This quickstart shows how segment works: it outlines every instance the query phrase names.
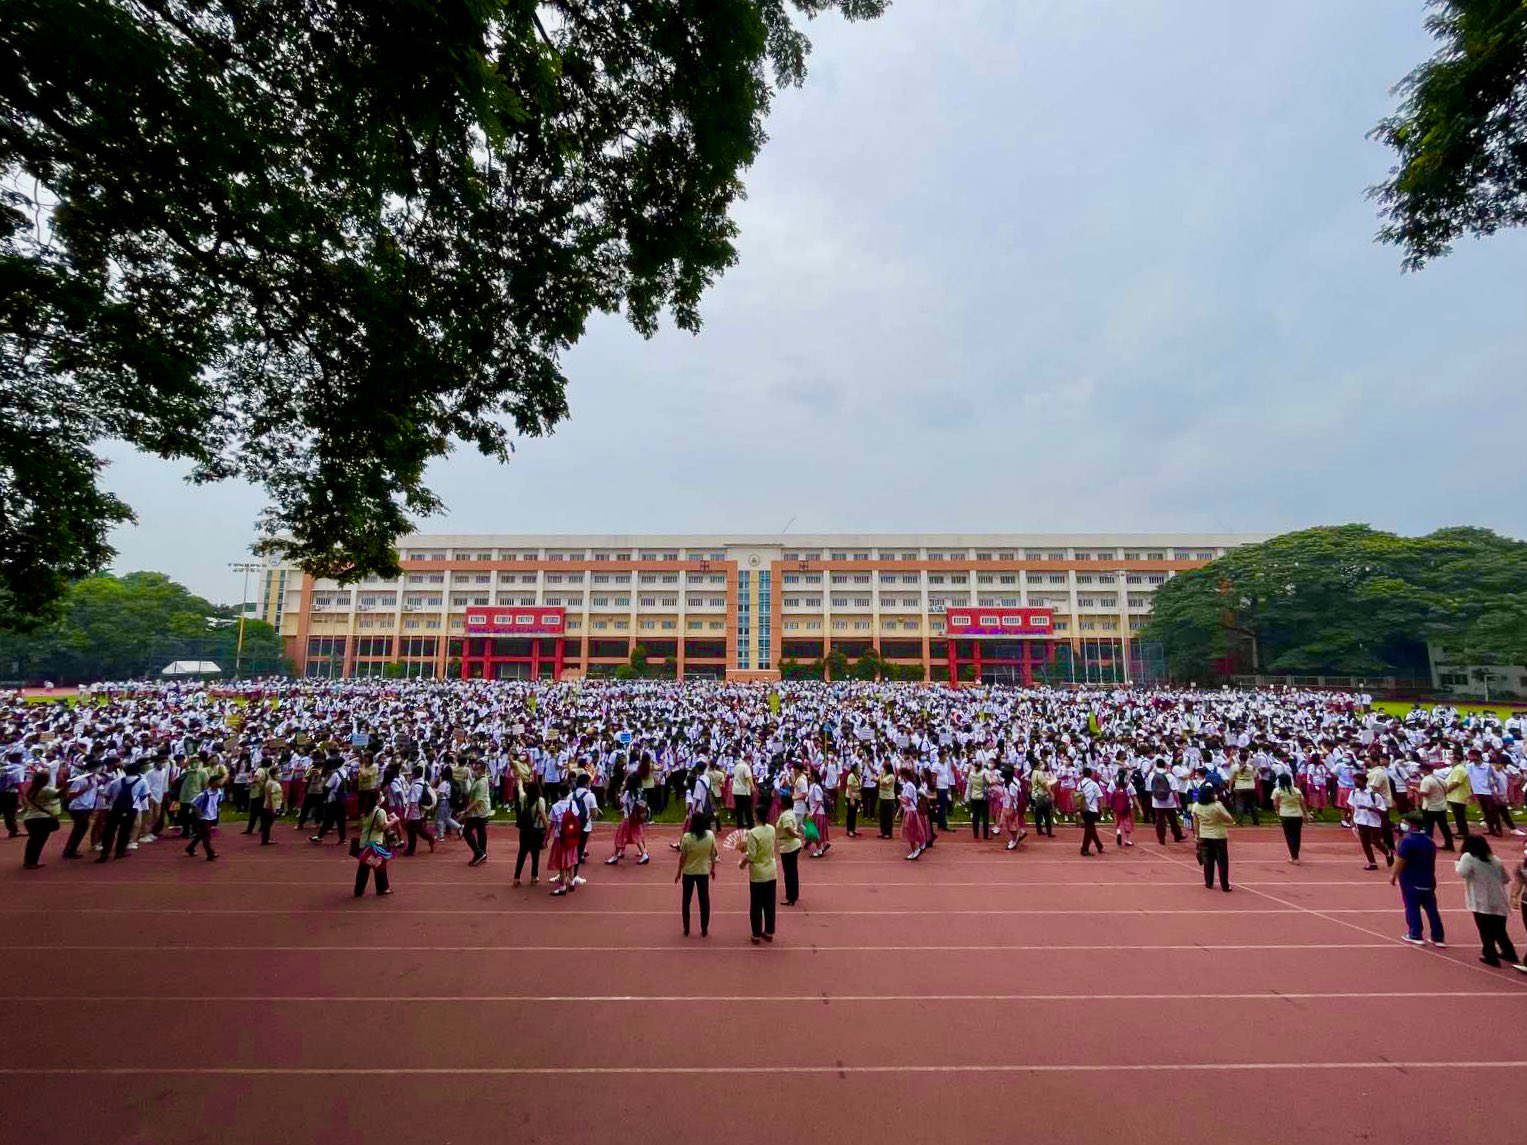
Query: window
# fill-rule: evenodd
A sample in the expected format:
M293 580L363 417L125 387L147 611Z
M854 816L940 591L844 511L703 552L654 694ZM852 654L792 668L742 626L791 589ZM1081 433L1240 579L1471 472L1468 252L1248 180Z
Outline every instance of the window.
M1004 585L1017 585L1017 576L1014 574L1003 574L998 577L998 583Z
M640 598L639 602L642 607L655 607L657 602L655 597L648 596Z
M980 561L991 561L993 558L992 553L977 551L975 554L975 560Z

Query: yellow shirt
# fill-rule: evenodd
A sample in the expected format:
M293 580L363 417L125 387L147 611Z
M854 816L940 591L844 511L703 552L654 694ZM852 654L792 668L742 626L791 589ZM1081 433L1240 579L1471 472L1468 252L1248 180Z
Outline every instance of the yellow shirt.
M1432 811L1446 811L1447 798L1444 781L1435 774L1428 774L1420 780L1419 789L1423 810Z
M896 777L891 773L884 773L877 779L877 799L890 801L894 797Z
M373 791L377 789L379 778L379 768L374 764L362 764L357 770L357 791Z
M717 853L715 835L707 830L703 836L698 837L686 831L680 838L681 869L683 874L697 876L709 875Z
M1446 798L1448 802L1463 803L1468 803L1473 793L1466 766L1459 762L1449 771L1446 781Z
M777 834L780 853L789 853L800 850L803 845L798 822L792 809L787 807L779 816L771 833Z
M388 816L383 806L379 805L360 823L360 844L363 848L373 843L382 845Z
M1280 817L1302 818L1305 811L1302 795L1295 789L1284 790L1280 788L1273 792L1272 799Z
M1208 805L1196 804L1193 809L1196 834L1203 839L1218 839L1222 840L1227 838L1227 828L1234 823L1234 817L1219 801Z
M765 823L758 823L746 833L746 849L745 854L749 869L749 882L767 882L777 879L777 869L774 854L776 833L774 828Z

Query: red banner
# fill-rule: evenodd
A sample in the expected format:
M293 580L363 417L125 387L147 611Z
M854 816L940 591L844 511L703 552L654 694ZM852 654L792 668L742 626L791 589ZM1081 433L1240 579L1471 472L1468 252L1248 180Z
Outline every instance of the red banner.
M565 630L565 610L561 607L523 606L519 607L472 608L465 616L465 631L467 635L513 636L562 635Z
M1000 638L1051 635L1053 628L1053 610L1048 608L979 608L960 607L946 609L946 635L957 638Z

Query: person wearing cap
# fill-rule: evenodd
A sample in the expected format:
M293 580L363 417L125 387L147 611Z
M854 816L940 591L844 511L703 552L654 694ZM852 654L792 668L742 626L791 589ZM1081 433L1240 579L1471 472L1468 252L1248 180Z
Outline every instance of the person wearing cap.
M1456 849L1448 822L1447 791L1443 777L1439 776L1431 763L1423 761L1421 765L1422 775L1418 788L1419 811L1429 840L1434 828L1440 830L1442 849L1450 852Z
M1413 812L1405 815L1406 832L1399 842L1394 866L1391 873L1390 884L1400 886L1407 928L1404 940L1414 945L1422 945L1422 915L1424 911L1429 926L1432 945L1445 948L1445 930L1437 903L1435 868L1437 848L1430 836L1427 819L1422 813Z

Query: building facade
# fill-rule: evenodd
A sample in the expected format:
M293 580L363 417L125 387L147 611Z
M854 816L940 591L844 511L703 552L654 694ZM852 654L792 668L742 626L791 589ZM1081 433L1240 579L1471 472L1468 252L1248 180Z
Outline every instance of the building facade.
M399 540L402 576L343 585L284 568L270 568L262 580L262 607L277 624L298 672L310 676L408 675L507 678L575 678L610 674L642 647L649 664L677 676L774 681L790 663L807 663L840 652L852 662L869 650L931 682L959 678L1006 682L1046 678L1063 663L1072 679L1132 679L1140 656L1137 634L1149 615L1152 592L1179 572L1199 567L1232 547L1266 538L1260 535L980 535L928 534L757 537L418 535Z

